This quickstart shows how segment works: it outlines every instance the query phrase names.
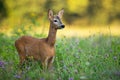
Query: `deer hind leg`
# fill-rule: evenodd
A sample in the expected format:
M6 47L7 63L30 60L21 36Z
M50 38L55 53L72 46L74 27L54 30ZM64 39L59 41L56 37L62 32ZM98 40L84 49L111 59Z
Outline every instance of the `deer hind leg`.
M21 55L24 53L20 53L22 54L19 54L20 61L20 65L21 65L25 62L25 58L26 59L24 55Z
M26 57L24 49L17 48L18 54L19 54L19 58L20 62L19 65L23 65L23 64L25 61Z
M19 56L19 60L20 60L19 64L19 68L22 69L23 69L24 65L25 59L26 58L24 53L23 53L19 50L18 52Z
M19 44L17 40L15 43L15 46L19 55L20 63L19 62L20 65L23 64L23 63L25 59L25 55L24 46Z

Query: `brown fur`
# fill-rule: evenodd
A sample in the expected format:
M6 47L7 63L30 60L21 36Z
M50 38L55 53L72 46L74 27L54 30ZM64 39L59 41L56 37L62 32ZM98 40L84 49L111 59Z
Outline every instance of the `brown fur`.
M31 56L36 60L41 62L44 69L45 68L50 68L53 62L55 54L55 50L54 46L56 38L56 36L57 28L56 30L57 25L53 24L52 19L53 17L52 12L49 11L48 15L50 20L50 26L49 33L47 38L40 39L34 38L30 36L23 36L19 38L19 39L15 41L15 46L18 52L20 59L20 64L22 64L26 59L26 58L30 56L31 58Z

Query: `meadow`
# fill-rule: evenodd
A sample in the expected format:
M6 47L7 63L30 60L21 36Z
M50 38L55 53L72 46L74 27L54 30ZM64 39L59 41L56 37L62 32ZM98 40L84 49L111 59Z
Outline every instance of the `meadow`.
M19 65L19 57L14 45L15 40L19 37L23 35L31 35L38 38L44 37L48 36L44 34L30 34L31 27L28 31L27 29L26 31L23 27L21 27L21 31L18 30L18 28L14 29L11 36L8 36L2 33L0 33L0 80L119 80L120 78L120 37L118 36L106 35L98 33L100 34L98 34L92 35L88 37L68 37L64 36L59 38L57 38L55 48L56 46L56 55L55 60L53 66L53 70L49 71L43 71L40 65L41 65L39 62L31 60L29 65L26 64L22 71L21 68L20 70L18 63Z

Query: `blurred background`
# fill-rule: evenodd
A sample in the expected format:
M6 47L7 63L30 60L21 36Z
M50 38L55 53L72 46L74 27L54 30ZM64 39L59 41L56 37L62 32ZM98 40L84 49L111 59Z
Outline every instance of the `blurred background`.
M24 29L25 31L29 30L32 32L30 33L42 34L46 34L48 33L49 21L47 15L47 13L48 9L52 9L54 12L55 13L59 11L60 9L64 8L65 10L64 16L63 17L63 21L66 26L67 27L63 30L58 31L58 35L67 36L76 36L85 37L90 35L102 33L103 34L119 36L120 34L120 30L119 32L120 26L120 0L8 0L0 0L0 32L8 35L12 35L13 30L17 32L19 32ZM29 28L30 29L25 29L25 28Z

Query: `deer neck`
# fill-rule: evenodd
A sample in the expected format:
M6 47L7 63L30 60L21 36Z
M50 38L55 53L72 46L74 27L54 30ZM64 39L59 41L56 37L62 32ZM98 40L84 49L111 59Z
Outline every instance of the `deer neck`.
M48 33L47 41L50 46L54 46L56 39L56 37L57 29L55 29L55 25L51 22L50 22L49 35Z

